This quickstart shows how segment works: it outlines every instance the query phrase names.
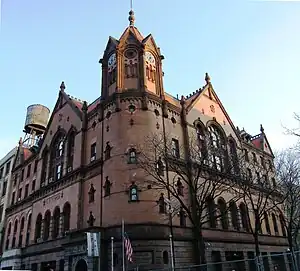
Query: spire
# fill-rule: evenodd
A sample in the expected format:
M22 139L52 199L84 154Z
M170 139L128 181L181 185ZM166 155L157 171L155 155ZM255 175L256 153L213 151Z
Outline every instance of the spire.
M130 23L130 26L134 26L135 16L134 17L133 5L132 0L130 0L130 10L128 19Z

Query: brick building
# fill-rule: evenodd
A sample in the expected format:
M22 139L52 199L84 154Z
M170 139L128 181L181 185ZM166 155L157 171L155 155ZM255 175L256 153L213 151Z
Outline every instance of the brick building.
M235 127L213 89L209 76L205 77L206 84L194 93L180 100L165 92L163 85L162 62L164 58L151 35L144 37L134 25L134 15L131 10L129 18L130 24L119 39L109 38L103 57L100 61L102 68L101 96L92 103L88 104L67 94L65 84L61 84L58 98L41 141L35 149L29 149L20 141L15 165L13 171L14 184L10 189L11 201L7 211L7 218L2 267L13 268L25 268L33 270L43 270L50 265L55 271L90 270L97 265L96 261L87 257L86 231L100 231L102 236L101 245L101 262L102 270L107 270L110 262L110 236L115 237L115 260L116 270L121 270L121 246L120 242L121 218L125 220L134 251L134 267L138 265L142 269L167 267L170 263L169 234L170 228L168 222L157 209L151 191L141 192L132 184L136 174L134 165L127 162L138 153L138 146L149 133L158 130L173 137L179 145L183 145L185 138L184 127L187 127L187 134L192 134L200 127L213 127L219 135L231 140L238 148L243 149L254 157L263 157L272 164L274 158L263 129L257 136L253 137ZM241 258L251 257L254 251L253 236L241 226L238 231L231 226L226 230L219 227L205 229L204 236L209 245L206 252L208 259L223 260L230 258L228 252L239 254ZM191 243L192 237L190 227L181 225L179 218L175 217L172 226L176 266L193 264ZM287 248L286 237L271 223L271 230L262 230L261 249L263 253L282 252ZM139 202L132 194L139 193ZM201 125L195 126L195 121Z
M15 156L17 149L17 147L15 147L4 156L0 161L0 242L2 245L4 233L5 227L4 229L5 223L5 210L8 206L9 198L10 192L9 194L11 183L11 172L13 165Z

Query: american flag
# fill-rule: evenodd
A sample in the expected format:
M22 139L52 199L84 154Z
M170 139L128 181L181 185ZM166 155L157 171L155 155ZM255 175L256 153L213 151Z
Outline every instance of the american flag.
M128 237L128 236L125 232L124 234L124 240L125 252L127 259L129 262L133 262L132 257L133 251L130 240Z

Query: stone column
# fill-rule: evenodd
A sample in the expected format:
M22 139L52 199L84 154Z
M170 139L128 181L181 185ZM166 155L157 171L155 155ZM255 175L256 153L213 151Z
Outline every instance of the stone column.
M63 212L60 213L59 226L59 235L60 237L64 236L64 216Z
M51 216L50 222L49 233L49 239L52 239L54 228L54 216Z

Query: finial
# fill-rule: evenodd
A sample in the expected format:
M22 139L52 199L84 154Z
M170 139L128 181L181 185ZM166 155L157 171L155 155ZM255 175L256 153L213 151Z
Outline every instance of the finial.
M210 83L210 78L207 72L205 75L205 80L207 84Z
M64 82L63 80L60 86L61 91L64 91L66 87L65 86Z
M134 26L135 16L134 15L134 11L132 10L130 10L129 14L129 18L128 19L130 23L130 26Z
M261 133L264 133L264 129L261 123L260 125L260 129Z

